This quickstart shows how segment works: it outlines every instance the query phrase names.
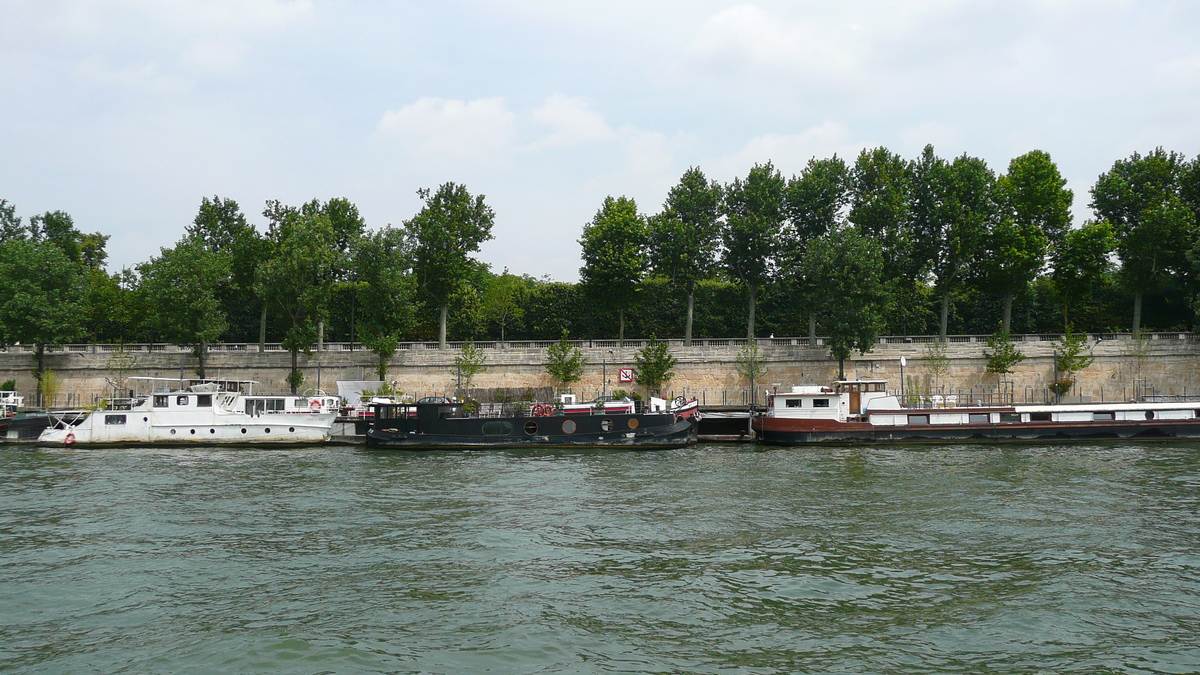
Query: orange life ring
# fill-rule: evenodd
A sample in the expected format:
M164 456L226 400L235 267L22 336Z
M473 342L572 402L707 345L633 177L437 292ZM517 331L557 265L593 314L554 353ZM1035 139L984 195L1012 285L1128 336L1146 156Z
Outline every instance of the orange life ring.
M542 416L552 416L554 412L554 408L553 405L547 404L542 406Z
M534 404L531 409L531 415L535 417L542 417L543 406L540 404Z
M314 413L319 412L321 409L322 405L319 399L314 398L309 405L310 411Z
M75 443L75 436L73 432L69 432L66 436L64 440L64 445L70 446Z

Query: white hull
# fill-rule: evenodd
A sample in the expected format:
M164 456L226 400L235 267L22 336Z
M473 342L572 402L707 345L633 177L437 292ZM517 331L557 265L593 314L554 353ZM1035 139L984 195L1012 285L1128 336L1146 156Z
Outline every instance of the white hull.
M138 444L173 445L274 445L323 443L329 440L338 409L337 399L329 397L263 396L244 396L235 392L182 391L154 394L138 400L128 407L93 411L72 423L60 422L42 432L38 439L39 444L71 446ZM63 414L59 420L70 418Z

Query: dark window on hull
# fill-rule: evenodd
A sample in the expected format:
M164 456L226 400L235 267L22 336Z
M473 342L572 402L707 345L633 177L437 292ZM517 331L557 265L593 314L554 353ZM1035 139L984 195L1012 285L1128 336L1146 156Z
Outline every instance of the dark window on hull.
M1051 421L1051 413L1047 412L1035 412L1030 414L1030 421Z
M506 421L488 421L483 424L482 430L484 435L494 436L509 435L513 433L513 427L511 423Z
M1000 413L1000 422L1009 422L1009 423L1021 421L1021 417L1020 413Z
M969 415L969 423L988 423L990 420L990 416L987 414L983 414L973 413Z
M126 415L122 414L118 415L110 414L105 416L105 425L126 425Z
M926 425L930 424L930 420L929 415L908 415L908 424L913 425Z

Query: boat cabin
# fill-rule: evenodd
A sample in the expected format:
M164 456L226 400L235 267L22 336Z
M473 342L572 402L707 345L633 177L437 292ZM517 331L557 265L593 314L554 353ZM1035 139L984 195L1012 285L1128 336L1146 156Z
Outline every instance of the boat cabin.
M870 410L899 409L901 405L897 397L887 393L886 380L838 380L830 386L818 385L803 385L793 386L790 392L768 394L768 414L779 418L817 419L845 421L850 417L860 416Z

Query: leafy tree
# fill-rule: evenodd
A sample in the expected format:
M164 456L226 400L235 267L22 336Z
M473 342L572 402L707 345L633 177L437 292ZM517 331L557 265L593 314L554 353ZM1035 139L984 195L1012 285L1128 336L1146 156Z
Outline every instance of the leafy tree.
M851 171L844 161L836 156L822 160L810 159L804 171L788 182L785 202L788 221L780 236L780 275L808 309L809 346L816 347L816 330L817 306L826 292L820 279L801 273L806 269L801 262L810 243L830 232L837 227L850 200Z
M883 251L883 276L892 305L889 312L891 329L904 334L922 329L928 312L925 301L925 287L922 281L928 267L928 261L917 251L911 211L912 177L909 164L898 155L881 147L860 152L851 174L851 206L847 219L864 233L878 241Z
M15 206L4 199L0 199L0 243L6 242L15 239L26 237L27 233L22 223L22 218L16 215Z
M1056 360L1056 380L1050 388L1059 397L1064 396L1074 385L1076 373L1085 369L1092 364L1093 358L1090 354L1085 354L1087 335L1074 333L1068 326L1066 333L1052 344Z
M886 297L881 275L883 265L882 252L878 242L861 234L857 228L851 226L831 231L811 241L800 263L806 277L819 281L821 294L814 294L814 310L824 321L831 353L839 361L839 379L844 378L844 362L856 348L862 355L872 349L883 325Z
M1008 172L997 180L996 191L1000 213L987 237L980 263L980 276L987 289L1000 294L1003 299L1002 332L1010 332L1013 298L1024 291L1044 266L1047 252L1062 243L1070 225L1070 206L1074 197L1049 155L1043 151L1035 150L1013 159L1009 165Z
M581 350L568 341L568 333L564 331L560 340L547 348L547 371L550 376L560 387L564 388L578 381L582 378L586 360Z
M723 211L726 219L722 234L724 249L723 263L730 276L742 285L747 294L748 306L747 337L752 340L755 335L755 310L760 289L774 277L776 251L784 216L786 182L772 163L754 165L745 180L737 179L724 190Z
M1090 297L1107 276L1113 266L1109 258L1116 247L1116 241L1112 225L1106 221L1094 222L1090 220L1077 229L1068 231L1054 250L1052 259L1053 269L1051 277L1062 298L1063 324L1065 331L1070 327L1070 308Z
M1145 156L1135 153L1126 159L1117 161L1109 171L1101 175L1092 189L1091 206L1099 216L1112 223L1117 243L1117 254L1121 261L1121 277L1134 298L1133 333L1140 332L1143 293L1158 286L1168 275L1183 272L1188 263L1186 253L1196 242L1196 215L1181 193L1188 163L1182 155L1165 151L1160 147Z
M1014 366L1026 359L1025 355L1019 350L1011 340L1010 334L1002 329L996 332L988 339L987 343L992 352L983 352L987 362L986 371L998 376L1011 373Z
M104 266L107 256L105 249L109 236L98 233L85 234L75 228L72 217L64 211L54 211L31 217L29 227L31 239L52 243L61 249L72 263L84 269L96 270Z
M458 388L463 391L469 389L474 376L486 370L484 364L486 357L485 351L476 346L473 341L469 341L461 346L460 352L454 358L458 379Z
M913 198L912 209L918 250L922 258L929 261L936 291L941 298L939 336L942 341L946 338L951 295L963 282L996 213L994 198L995 176L982 160L964 155L949 163L934 155L932 145L927 145L920 156L912 165L913 183Z
M288 379L292 394L296 393L304 378L299 369L298 355L301 350L308 354L317 336L317 324L325 316L338 262L333 229L327 216L323 214L304 214L297 210L277 211L278 220L272 222L269 234L272 246L272 255L258 266L255 279L256 293L285 316L290 324L281 343L291 354L291 370Z
M637 300L642 279L647 269L648 259L645 250L647 232L645 219L638 213L635 200L625 197L614 199L608 196L590 223L584 226L581 240L583 265L580 270L581 282L586 294L598 305L617 312L619 319L618 340L623 345L626 313Z
M519 321L524 315L524 305L532 279L511 274L506 267L503 273L491 278L484 290L481 299L484 317L488 320L497 322L500 327L500 340L504 342L506 326L511 321Z
M198 360L197 376L206 379L207 347L209 343L217 341L229 325L218 297L221 288L230 283L233 263L228 253L209 250L200 239L186 238L171 249L161 249L161 254L141 267L142 283L152 310L152 320L161 334L168 340L177 344L191 347Z
M684 346L691 346L696 286L701 281L713 276L720 239L719 223L722 195L721 186L715 180L710 181L698 167L691 167L682 176L679 183L671 189L664 204L662 213L649 219L649 244L650 265L654 272L682 286L687 296L687 309L684 333Z
M200 241L207 250L227 256L230 261L230 281L218 289L217 294L222 311L229 321L228 337L237 341L253 341L256 332L260 343L265 342L267 307L265 299L256 296L254 283L257 267L270 256L271 242L260 234L256 228L249 224L236 201L215 196L211 199L204 197L193 221L185 230L187 238ZM277 200L267 203L268 217L274 220L283 218L285 209Z
M0 244L0 278L5 279L6 289L0 296L0 337L5 345L22 342L35 344L35 364L34 377L38 381L40 403L45 365L45 346L65 343L81 334L85 307L83 301L83 280L80 268L54 243L27 237L8 240Z
M636 383L645 386L650 394L660 393L662 387L673 378L674 374L671 369L677 365L677 359L671 354L667 343L658 341L655 336L651 336L649 343L637 352L634 359Z
M408 274L409 260L403 232L390 227L386 227L362 238L354 261L356 276L360 288L356 295L363 308L360 330L363 342L378 358L376 370L380 380L387 381L387 362L394 354L404 333L411 329L414 319L413 302L415 291L412 277Z
M472 196L464 186L447 181L434 192L426 188L419 189L417 193L425 203L421 210L411 219L404 223L418 288L439 308L439 347L446 349L446 331L449 303L474 264L471 254L478 252L480 244L493 238L491 232L495 217L493 209L485 203L483 195Z

